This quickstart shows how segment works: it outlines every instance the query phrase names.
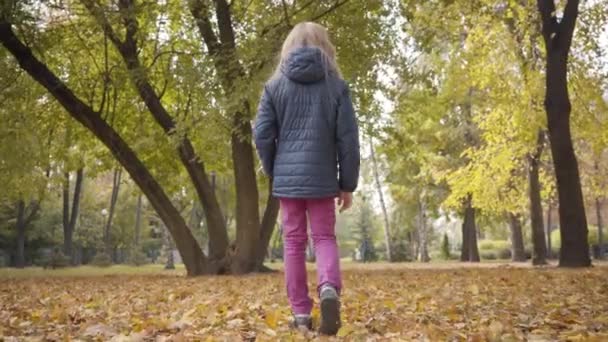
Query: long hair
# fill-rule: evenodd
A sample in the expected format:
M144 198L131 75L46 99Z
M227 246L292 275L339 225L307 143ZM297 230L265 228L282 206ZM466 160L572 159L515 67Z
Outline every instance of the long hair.
M318 47L322 52L323 62L326 75L330 70L341 77L340 71L336 61L336 51L334 46L331 42L326 28L319 24L312 22L301 22L296 25L287 36L283 44L278 63L272 78L277 77L281 75L281 67L289 56L295 49L303 47Z

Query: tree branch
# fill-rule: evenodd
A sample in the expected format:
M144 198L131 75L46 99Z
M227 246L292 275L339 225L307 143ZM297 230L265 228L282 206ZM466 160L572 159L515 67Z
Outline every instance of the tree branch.
M577 19L578 13L579 0L568 0L565 6L564 12L564 16L560 24L560 32L559 36L560 44L565 52L569 51L570 46L572 41L573 34Z
M545 42L548 50L552 44L552 39L558 32L559 25L556 18L556 10L555 5L553 0L537 0L538 8L541 15L542 25L542 31Z
M342 1L336 1L331 7L317 15L309 19L311 21L316 21L329 14L340 7L347 3L350 0L344 0Z
M211 24L209 20L209 8L207 4L206 0L190 0L189 5L190 11L194 18L204 42L209 52L213 56L218 55L221 46L216 35L212 28Z
M236 45L235 37L234 32L232 25L231 11L229 5L226 0L214 0L216 9L216 17L218 22L218 26L220 34L220 40L223 47L230 49L234 49Z
M82 2L87 9L93 16L101 27L102 29L115 46L122 46L123 43L116 33L113 30L111 25L103 13L103 9L96 4L94 0L82 0Z

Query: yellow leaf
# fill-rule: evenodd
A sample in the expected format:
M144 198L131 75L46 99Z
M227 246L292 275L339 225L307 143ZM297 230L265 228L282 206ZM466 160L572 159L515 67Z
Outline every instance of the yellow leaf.
M279 313L276 310L266 311L265 320L266 324L272 329L276 329L278 324Z
M338 331L337 336L338 337L345 337L354 332L355 331L355 327L351 325L345 325Z
M469 291L474 295L479 295L479 287L475 284L474 284L469 287Z

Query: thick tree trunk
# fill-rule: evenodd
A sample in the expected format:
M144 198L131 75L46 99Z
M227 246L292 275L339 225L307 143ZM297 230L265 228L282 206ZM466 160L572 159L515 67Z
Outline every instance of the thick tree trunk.
M109 256L112 249L111 242L111 232L112 222L115 210L117 200L120 189L120 185L122 172L122 168L115 168L113 175L113 182L110 203L107 220L104 227L104 241L105 251Z
M25 238L26 234L25 211L26 211L25 204L23 200L19 200L17 203L17 217L16 222L17 240L16 247L17 245L16 253L16 257L15 266L18 268L25 268Z
M603 259L603 225L601 209L601 202L599 197L595 199L596 211L597 218L598 234L598 244L599 248L598 255L598 259Z
M35 80L47 89L69 113L74 118L95 135L112 153L116 159L127 171L134 181L144 193L173 236L186 267L188 275L197 275L216 271L208 266L207 260L179 212L174 206L157 181L125 141L101 118L99 114L75 96L73 92L43 64L33 56L31 50L22 43L15 35L9 23L0 18L0 41L17 60L20 66Z
M430 261L430 257L428 251L428 239L427 224L426 207L423 199L421 198L419 201L419 228L418 232L419 232L418 236L420 248L419 249L419 260L426 263Z
M469 246L470 242L469 235L470 235L468 231L469 225L465 224L466 216L466 212L465 215L461 228L462 226L462 245L461 250L460 261L464 262L468 261L469 250L470 248Z
M533 265L543 265L547 263L546 261L547 249L545 242L545 235L543 223L543 215L541 195L541 187L539 177L539 162L542 149L543 132L539 132L537 152L528 158L529 164L528 174L529 186L530 212L531 217L532 239L533 246L532 261Z
M255 174L253 148L251 142L250 107L245 99L233 113L233 120L232 124L233 132L231 139L232 155L236 189L236 228L237 232L236 243L236 252L233 257L232 264L232 273L244 273L254 271L259 264L260 246L267 245L264 241L259 242L268 226L261 227L259 215L258 190ZM219 81L226 96L233 96L237 82L243 79L246 74L239 60L236 49L236 42L230 6L226 0L215 0L215 11L219 36L215 34L213 26L209 17L210 13L209 2L199 0L189 1L191 11L209 53L213 58Z
M511 238L512 247L511 250L512 251L511 256L513 262L525 262L527 259L525 253L521 221L520 216L512 213L508 214L510 222Z
M463 250L461 256L461 261L478 262L480 261L480 257L479 252L477 241L477 230L475 220L475 208L472 207L472 195L469 195L465 202L465 212L463 226ZM466 238L466 244L465 241L465 236Z
M547 235L547 258L553 258L552 243L551 232L552 234L552 205L550 201L549 200L547 211L547 229L546 227Z
M389 217L387 209L385 202L381 184L380 180L378 164L376 158L375 153L375 149L372 137L370 135L370 144L372 164L374 178L379 198L384 220L384 235L385 241L386 255L388 262L392 261L391 244L391 235L390 228Z
M142 198L142 194L138 195L136 210L135 232L135 235L134 242L136 249L139 249L140 245L141 231L141 220L143 207Z
M591 265L587 236L588 230L577 160L574 151L570 128L571 103L569 99L567 75L568 57L575 25L578 14L578 0L568 0L564 9L563 17L559 22L556 17L555 3L552 1L538 0L538 7L541 14L543 23L542 27L546 50L546 83L545 106L547 116L552 156L554 162L559 202L560 232L562 242L559 265L563 267L586 267Z
M232 261L232 272L238 274L253 272L258 264L261 233L258 198L259 198L257 183L254 168L254 159L253 148L251 144L251 125L245 121L245 117L237 114L234 119L234 126L238 128L232 135L231 141L232 147L232 154L236 191L236 253Z
M130 73L130 77L140 97L144 102L157 123L161 126L167 135L175 134L176 125L174 120L164 106L145 73L145 69L138 58L137 33L138 24L134 15L135 9L132 1L120 1L119 6L121 7L126 31L126 37L124 42L119 39L104 14L102 9L98 8L93 2L85 1L85 5L95 17L121 55ZM196 154L190 140L184 134L177 148L179 158L186 169L202 204L205 215L210 240L209 249L209 258L219 268L223 268L221 260L225 257L228 245L228 237L221 210L206 173L203 163Z
M79 211L83 178L84 178L84 172L83 168L79 168L76 173L73 198L70 209L70 187L69 172L64 172L63 197L63 224L64 242L63 251L65 256L70 259L71 264L75 264L75 260L73 246L73 235L75 231L76 223L79 215Z

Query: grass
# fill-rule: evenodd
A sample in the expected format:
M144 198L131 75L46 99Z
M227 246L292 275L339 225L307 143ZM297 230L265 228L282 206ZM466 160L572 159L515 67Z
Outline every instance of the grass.
M165 270L162 264L149 264L144 266L116 265L108 267L86 266L71 267L58 269L44 269L40 267L29 267L24 269L6 268L0 268L0 279L15 279L49 277L97 277L127 275L185 275L185 269L183 264L176 264L176 270ZM400 263L390 263L383 261L371 263L361 263L355 262L350 258L342 258L341 263L342 270L355 270L369 271L378 270L394 270L441 269L484 268L509 267L525 268L532 267L530 262L522 263L512 263L506 260L483 260L479 263L463 263L451 260L434 260L429 263L412 262ZM279 271L283 269L283 262L266 263L269 268ZM608 266L608 262L593 261L596 266ZM312 272L316 268L314 263L308 263L307 268ZM549 266L557 266L557 261L551 261Z
M115 275L185 275L185 269L183 264L176 264L176 270L165 270L164 265L158 264L150 264L142 266L120 265L115 265L107 267L87 266L70 267L57 269L44 269L40 267L29 267L24 269L6 268L0 268L0 279L5 278L15 278L19 279L24 278L51 277L99 277Z

